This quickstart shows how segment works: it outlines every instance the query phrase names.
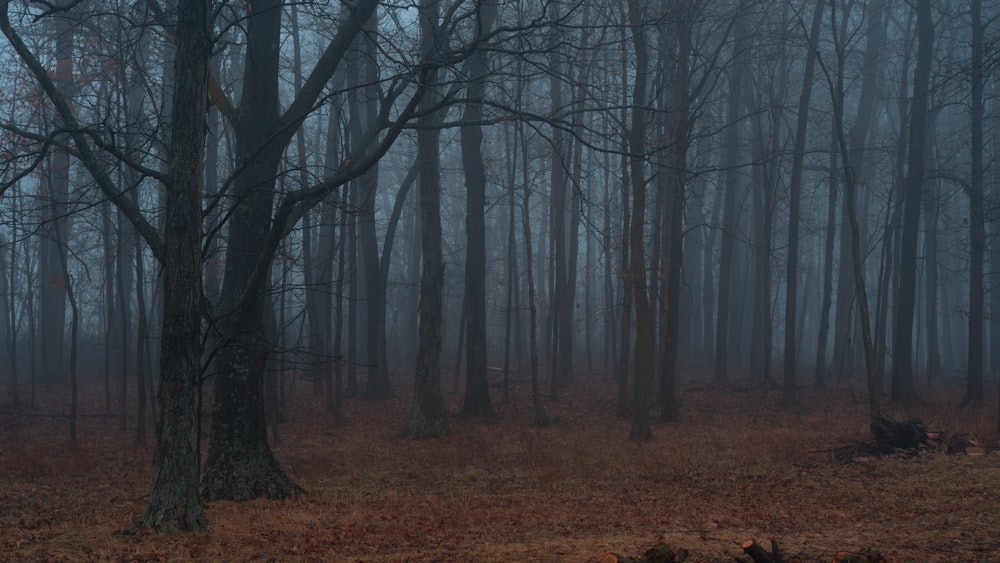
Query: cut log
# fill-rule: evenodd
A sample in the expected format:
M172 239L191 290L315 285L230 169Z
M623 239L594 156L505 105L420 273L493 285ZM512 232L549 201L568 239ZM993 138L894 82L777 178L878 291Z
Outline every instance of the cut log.
M776 559L770 554L758 543L752 539L747 539L741 546L745 554L749 556L755 563L779 563L780 560Z

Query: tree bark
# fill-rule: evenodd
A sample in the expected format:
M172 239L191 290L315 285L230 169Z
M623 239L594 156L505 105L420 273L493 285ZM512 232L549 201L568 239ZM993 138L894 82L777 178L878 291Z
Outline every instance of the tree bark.
M156 427L157 443L154 455L154 479L147 507L134 529L149 528L164 532L197 531L208 527L198 490L200 406L202 291L201 263L203 152L207 106L208 62L211 52L209 5L199 0L179 0L175 66L175 87L172 105L173 116L168 167L163 264L164 293L158 400L160 418Z

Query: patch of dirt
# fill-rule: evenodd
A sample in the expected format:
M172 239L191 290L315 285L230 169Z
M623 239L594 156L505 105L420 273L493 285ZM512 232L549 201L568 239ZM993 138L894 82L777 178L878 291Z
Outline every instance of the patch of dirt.
M68 443L68 419L36 414L68 412L65 389L40 391L36 409L15 413L0 398L0 560L241 561L546 561L597 562L607 553L641 554L659 541L688 550L688 561L731 561L742 556L743 541L778 539L783 553L829 562L838 551L878 552L889 560L1000 560L1000 455L949 455L941 448L853 463L838 463L830 452L839 445L868 439L867 405L852 403L846 390L802 391L799 407L782 408L778 394L766 398L756 389L716 388L689 380L681 387L682 421L654 427L654 441L640 444L627 441L629 421L615 417L615 385L587 381L563 392L560 401L545 406L558 425L533 428L529 386L518 383L507 406L494 394L499 423L452 418L452 434L436 440L414 441L397 437L406 419L410 394L406 377L395 378L396 398L380 402L348 400L346 425L337 426L307 385L299 384L286 409L275 454L306 494L292 501L215 502L206 506L212 529L200 534L113 536L141 515L152 476L152 448L136 447L133 432L119 432L116 418L90 416L80 419L77 443ZM959 388L936 392L935 404L892 413L898 420L919 416L929 428L965 434L986 448L997 445L994 404L976 412L958 410ZM84 413L99 414L105 406L97 380L84 382ZM454 413L460 409L462 396L448 395Z

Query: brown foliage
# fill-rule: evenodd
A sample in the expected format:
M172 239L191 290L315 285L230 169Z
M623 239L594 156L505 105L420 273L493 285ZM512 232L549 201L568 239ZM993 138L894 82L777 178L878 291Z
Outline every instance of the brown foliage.
M615 417L613 388L590 383L565 392L561 401L545 406L559 422L549 427L534 427L528 386L515 385L512 405L498 405L499 424L454 418L450 435L431 441L398 439L408 411L408 391L384 402L349 402L345 426L335 426L320 397L293 396L275 455L307 494L289 501L215 502L206 507L213 528L197 534L112 536L141 515L151 479L152 450L134 446L132 434L119 434L112 418L81 418L77 444L67 444L65 418L10 414L3 398L0 406L0 560L136 560L523 561L598 561L606 552L640 554L659 542L688 549L688 561L734 560L745 538L778 538L783 552L799 554L806 560L831 560L836 553L878 552L887 559L983 560L1000 554L1000 489L1000 456L950 456L934 449L917 456L880 458L845 465L815 451L868 436L867 405L850 403L844 391L804 392L800 409L779 410L776 397L762 400L759 393L688 385L681 386L682 421L654 428L653 442L628 442L628 422ZM990 411L959 411L952 406L928 406L899 416L920 416L929 427L967 431L982 444L996 444ZM67 399L59 389L40 396L40 409L59 413ZM83 412L95 412L102 403L94 396L83 398ZM461 393L447 397L452 413L460 409ZM957 405L960 388L947 401Z

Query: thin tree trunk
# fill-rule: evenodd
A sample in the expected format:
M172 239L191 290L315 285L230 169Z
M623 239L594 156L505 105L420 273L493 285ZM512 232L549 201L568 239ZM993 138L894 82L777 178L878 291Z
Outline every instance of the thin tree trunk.
M417 158L419 162L418 197L421 227L422 270L420 292L418 347L414 379L414 395L409 416L403 435L419 439L439 436L450 430L441 387L440 360L442 342L443 282L444 267L442 249L441 215L440 131L430 126L439 118L432 112L417 120L419 125L417 136ZM421 37L421 58L428 61L435 53L440 34L439 21L440 6L438 0L420 0L418 15ZM437 82L438 70L424 70L422 78L426 85L433 86ZM428 113L437 102L430 94L420 100L421 109Z
M521 142L522 156L522 183L523 187L522 220L525 249L525 271L527 280L529 317L529 347L532 395L532 403L536 426L547 426L551 422L545 410L542 402L539 369L537 333L537 317L536 298L532 249L531 221L530 212L531 179L529 162L528 145L524 130L523 124L518 123L517 127Z
M629 236L632 251L629 272L632 279L636 318L636 333L632 420L629 435L630 440L643 441L652 439L649 412L649 401L651 393L655 331L653 313L651 309L646 272L644 235L646 199L645 161L646 157L646 120L647 80L649 57L644 18L639 0L628 0L629 23L635 51L636 75L632 98L632 116L629 134L629 155L633 202L634 206Z
M892 395L893 400L903 402L914 402L917 398L914 382L913 336L916 293L917 241L920 216L920 197L924 176L924 164L926 140L930 68L933 54L933 36L934 30L930 0L918 0L916 5L917 17L917 55L911 111L907 173L904 187L903 218L899 267L900 287L896 309L893 352Z
M738 221L739 179L742 172L737 170L740 153L740 115L743 105L742 90L747 63L747 51L749 39L744 20L745 0L740 0L735 27L736 31L733 50L734 64L730 70L726 117L725 152L723 158L727 169L724 174L724 199L719 273L713 382L724 385L729 382L730 351L729 346L732 313L730 303Z
M972 86L970 104L970 132L971 164L969 198L970 212L970 261L967 372L966 389L962 402L964 406L980 406L984 400L983 375L984 283L983 279L985 244L983 140L984 94L984 71L983 67L984 49L984 31L981 10L982 0L970 0L971 26L971 76ZM1000 430L1000 416L998 416L998 430Z
M790 182L791 193L789 207L788 253L786 263L786 296L784 358L783 403L787 405L796 403L796 308L798 295L799 227L799 219L801 203L802 176L809 111L818 42L824 7L824 0L818 0L814 8L813 18L810 30L808 51L806 57L802 89L799 101L795 141Z

